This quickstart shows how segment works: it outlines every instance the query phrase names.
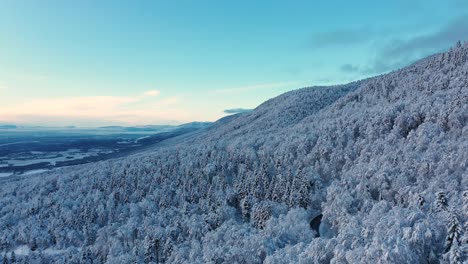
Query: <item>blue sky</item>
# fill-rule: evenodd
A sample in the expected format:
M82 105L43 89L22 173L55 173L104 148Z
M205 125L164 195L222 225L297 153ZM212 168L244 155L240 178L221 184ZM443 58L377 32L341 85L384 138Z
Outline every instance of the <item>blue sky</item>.
M468 40L468 1L461 0L433 1L247 1L137 1L5 0L0 2L0 123L94 126L111 125L172 124L194 121L213 121L223 116L226 109L253 108L268 99L289 90L306 86L339 84L382 73L405 65L434 52L446 50L458 40Z

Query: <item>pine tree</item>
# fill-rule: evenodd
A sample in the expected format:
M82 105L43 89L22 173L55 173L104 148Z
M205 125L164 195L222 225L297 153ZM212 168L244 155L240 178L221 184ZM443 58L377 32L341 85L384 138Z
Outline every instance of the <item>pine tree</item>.
M154 254L152 238L149 235L145 236L143 247L144 245L144 263L149 263L153 262L155 258Z
M458 243L456 243L452 245L452 248L450 252L450 258L449 256L450 262L450 263L457 264L462 264L462 260L461 251Z
M425 201L424 197L419 194L417 196L417 203L419 207L423 207L425 203Z
M134 264L138 264L142 262L140 257L139 248L138 246L134 246L133 251L133 262Z
M160 244L159 239L154 239L153 243L153 247L155 258L156 263L159 263L159 254Z
M162 262L167 261L167 259L171 256L173 249L173 243L174 243L171 237L169 236L166 240L163 246L163 255Z
M39 263L44 263L48 262L44 259L44 255L41 249L39 249L38 252L37 257L37 261L38 259Z
M444 254L443 257L443 258L446 263L453 264L462 264L462 255L461 257L462 252L461 251L458 243L453 243L455 244L452 244L450 251Z
M9 262L8 263L8 259L5 253L3 256L3 264L8 264Z
M37 250L37 243L35 238L33 238L30 243L30 247L31 251L33 251Z
M251 210L253 206L253 198L250 196L246 196L245 198L241 200L241 209L242 215L245 221L249 221L250 219Z
M93 264L93 257L92 253L90 249L86 247L85 246L82 250L82 254L81 261L82 264Z
M452 211L450 214L449 221L449 225L445 244L444 259L448 260L450 264L451 263L461 263L461 251L459 246L460 244L460 239L462 230L457 215Z
M99 257L99 263L101 264L105 264L107 261L107 255L105 254L101 254Z
M255 227L262 229L265 227L266 223L271 216L271 208L269 203L267 202L260 202L253 207L252 212L252 221Z
M463 210L464 216L462 214L462 218L464 217L465 221L464 224L463 234L461 238L461 251L465 257L465 261L468 261L468 213L468 190L463 191Z
M445 192L441 191L436 193L436 210L439 211L446 211L447 204L447 200Z
M14 251L12 251L11 256L10 263L16 263L16 256Z
M463 193L463 210L468 217L468 190L465 190Z
M84 240L84 244L85 246L89 246L93 244L95 240L95 236L94 232L90 226L89 224L85 224L84 228L83 226Z

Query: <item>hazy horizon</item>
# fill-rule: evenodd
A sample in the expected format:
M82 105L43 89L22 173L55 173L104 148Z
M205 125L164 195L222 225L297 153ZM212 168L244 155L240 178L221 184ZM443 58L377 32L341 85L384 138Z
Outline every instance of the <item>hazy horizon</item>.
M177 3L146 1L95 2L39 1L3 1L0 5L0 124L96 127L113 125L132 126L136 125L179 124L195 121L214 121L237 109L251 109L268 99L290 90L307 86L340 84L372 76L396 69L433 53L446 50L458 40L468 40L468 5L466 1L407 1L377 2L373 1L313 3L307 0L293 3L269 2L252 4L247 1L224 3L205 1Z

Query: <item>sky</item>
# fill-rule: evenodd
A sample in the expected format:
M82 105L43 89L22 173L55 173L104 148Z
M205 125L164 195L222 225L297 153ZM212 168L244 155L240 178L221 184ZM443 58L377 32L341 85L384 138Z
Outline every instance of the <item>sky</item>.
M117 125L177 124L195 121L213 121L226 115L256 107L264 101L290 90L308 86L340 84L398 69L430 54L446 50L458 40L468 40L468 0L451 0L337 1L261 1L233 1L177 0L173 1L143 0L80 0L1 0L0 5L0 124L63 126L72 125L86 127Z

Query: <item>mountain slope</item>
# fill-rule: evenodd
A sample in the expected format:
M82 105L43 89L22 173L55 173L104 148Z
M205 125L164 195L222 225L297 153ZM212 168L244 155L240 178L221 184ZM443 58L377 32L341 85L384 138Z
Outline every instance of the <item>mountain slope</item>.
M267 133L299 123L303 119L319 111L325 107L331 104L341 97L359 87L360 82L354 82L344 85L340 85L329 87L308 87L288 92L265 102L256 108L255 111L237 115L229 120L229 122L221 121L221 126L216 127L216 130L206 135L212 138L225 138L233 136L245 135L251 133Z
M287 93L264 103L252 112L235 116L185 140L183 144L168 146L125 158L65 169L0 186L0 252L31 253L27 256L16 256L22 259L63 263L87 262L91 259L106 263L263 263L434 263L466 260L468 207L468 126L468 43L388 74L342 86L307 88ZM319 214L323 215L319 238L308 222Z

